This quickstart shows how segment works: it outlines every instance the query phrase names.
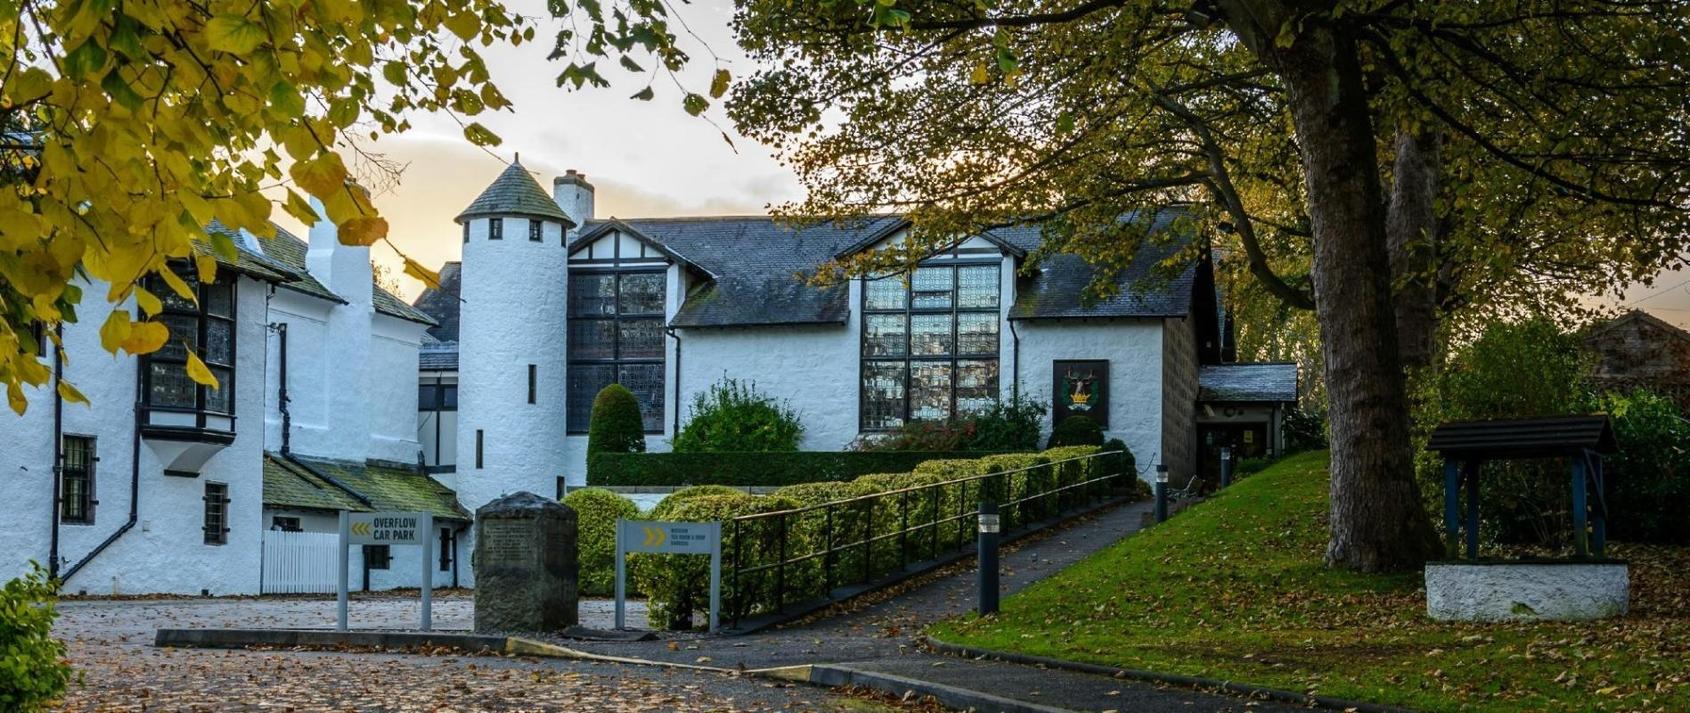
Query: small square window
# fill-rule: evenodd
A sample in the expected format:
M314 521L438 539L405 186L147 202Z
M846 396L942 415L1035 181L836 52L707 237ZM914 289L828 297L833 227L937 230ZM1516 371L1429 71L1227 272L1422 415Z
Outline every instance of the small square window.
M543 241L543 224L541 220L530 219L528 223L528 236L531 241L538 242Z
M389 545L365 545L363 551L366 568L372 570L388 570L391 565L391 553Z
M484 452L484 430L478 429L475 433L475 469L482 469L484 462L483 456Z
M503 224L501 218L493 218L489 220L489 240L502 240L503 234Z
M462 233L462 242L466 244L469 242L470 228L469 220L464 222Z
M227 543L228 525L228 485L221 483L206 482L204 488L204 521L203 528L205 545L222 545Z
M274 516L272 522L271 530L287 532L302 532L301 520L299 517L281 516Z

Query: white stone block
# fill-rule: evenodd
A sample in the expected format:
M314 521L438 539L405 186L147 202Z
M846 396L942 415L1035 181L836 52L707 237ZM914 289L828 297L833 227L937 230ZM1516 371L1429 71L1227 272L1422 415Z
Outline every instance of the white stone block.
M1622 562L1519 562L1473 563L1444 562L1428 564L1425 569L1428 614L1435 619L1445 621L1570 620L1589 620L1623 615L1628 609L1629 587L1628 566Z

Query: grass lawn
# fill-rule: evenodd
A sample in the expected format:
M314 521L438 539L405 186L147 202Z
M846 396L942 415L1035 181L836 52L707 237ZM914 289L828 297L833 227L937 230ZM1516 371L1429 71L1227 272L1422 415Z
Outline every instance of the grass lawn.
M1625 618L1586 623L1444 624L1427 618L1421 574L1375 576L1328 570L1321 565L1327 530L1327 456L1322 452L1290 457L1163 524L1131 537L1005 600L1000 614L986 618L968 617L935 624L928 633L950 642L1100 664L1216 678L1431 711L1690 710L1690 549L1611 544L1610 553L1632 563L1631 613Z

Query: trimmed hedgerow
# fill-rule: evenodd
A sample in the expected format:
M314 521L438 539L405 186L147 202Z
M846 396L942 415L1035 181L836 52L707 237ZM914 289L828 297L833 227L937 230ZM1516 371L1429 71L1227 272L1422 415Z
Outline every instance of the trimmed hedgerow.
M614 588L615 544L616 523L618 519L636 519L639 515L639 508L632 500L602 488L583 488L569 492L561 502L576 512L578 527L579 584L581 595L602 596L611 594Z
M1054 474L1049 464L1049 457L1036 453L997 454L981 460L986 472L1009 472L1009 500L1020 501L1014 508L1005 508L1001 513L1004 528L1008 528L1049 518L1056 514L1056 500L1054 496L1036 497L1040 494L1048 492L1054 487Z
M1112 456L1105 464L1106 473L1121 473L1120 477L1104 485L1101 491L1109 494L1129 496L1134 501L1144 500L1151 497L1150 485L1139 477L1135 458L1132 452L1121 439L1110 439L1102 445L1103 452L1119 451L1119 455Z
M893 528L893 510L883 505L877 508L874 500L854 500L881 492L881 488L866 482L821 482L788 486L773 492L774 496L788 498L806 507L849 501L833 507L805 511L796 516L789 526L802 528L807 532L813 549L816 587L812 590L791 592L796 600L826 594L831 586L877 576L881 572L864 569L865 557L873 543L868 542L873 536ZM834 574L830 580L826 573L830 567ZM788 558L808 553L789 553ZM829 547L837 549L830 555L826 553Z
M1103 473L1097 459L1075 460L1087 456L1097 454L1102 450L1100 446L1090 445L1079 446L1065 446L1048 449L1042 454L1052 461L1056 488L1066 488L1061 495L1051 499L1058 500L1058 510L1065 510L1075 505L1087 495L1086 489L1073 487Z
M737 493L664 499L651 513L656 520L687 522L724 521L722 548L727 566L749 567L775 562L778 558L776 548L766 545L778 539L779 518L762 519L735 527L725 525L727 520L746 515L775 512L799 507L799 502L786 498ZM650 624L659 629L686 629L705 624L709 603L709 558L691 555L638 554L630 556L630 569L637 588L647 594ZM771 569L750 576L722 578L722 618L746 617L774 610L776 573ZM799 527L787 531L789 553L810 551L809 534ZM791 592L813 588L801 572L793 568L787 572L786 591ZM730 561L736 551L745 558L741 563Z
M805 452L698 453L599 453L588 456L588 484L603 486L679 486L705 484L748 486L783 486L807 482L848 481L865 474L910 471L925 461L947 458L967 458L988 455L984 453L895 451L891 452Z

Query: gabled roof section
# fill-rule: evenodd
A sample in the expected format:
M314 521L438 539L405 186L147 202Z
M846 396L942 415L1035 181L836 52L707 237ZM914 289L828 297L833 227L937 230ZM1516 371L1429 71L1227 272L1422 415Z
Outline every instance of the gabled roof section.
M1266 362L1205 365L1199 367L1199 402L1234 403L1295 402L1297 398L1298 376L1296 364L1288 362Z
M461 505L453 491L411 466L372 460L363 463L299 456L283 456L267 452L264 467L264 505L272 507L329 510L430 512L439 520L468 521L470 515Z
M1116 291L1109 298L1087 300L1086 289L1096 279L1099 268L1078 255L1063 253L1042 256L1039 260L1036 275L1020 283L1009 319L1020 320L1098 318L1182 317L1190 313L1200 260L1194 257L1172 264L1166 264L1190 246L1191 236L1168 234L1168 228L1179 213L1169 210L1158 213L1144 240L1130 262L1113 276ZM1024 225L993 231L1011 242L1034 251L1042 240L1042 229L1035 225Z
M1632 309L1626 313L1597 326L1590 330L1586 337L1587 341L1596 336L1633 322L1640 322L1655 328L1661 333L1682 341L1690 342L1690 332L1657 317L1641 309Z
M602 237L613 232L623 233L652 248L669 259L698 271L713 279L719 278L718 274L690 259L670 246L648 235L639 228L619 219L612 218L601 221L589 221L588 226L579 233L576 239L569 244L567 252L571 255Z
M236 248L236 257L233 261L217 254L208 240L195 238L193 245L196 253L213 256L222 267L262 280L287 284L296 283L304 277L292 268L248 247L243 237L237 232L214 220L204 228L208 234L221 235L230 238Z
M567 230L577 224L568 217L539 184L531 173L517 161L512 163L468 206L454 220L459 223L478 217L511 215L536 217L563 222Z
M842 259L866 251L895 235L900 231L906 229L911 225L910 221L899 216L885 216L896 220L888 223L884 228L868 234L862 239L834 255L834 259ZM984 231L977 235L1017 259L1025 257L1028 250L1008 240L993 231ZM965 238L955 242L959 244L967 239Z
M285 286L305 294L343 304L348 301L330 290L309 273L307 257L309 249L308 243L280 226L275 226L276 236L270 239L258 238L257 243L264 254L274 262L282 264L297 276L296 280L286 283ZM432 326L436 321L428 315L413 308L372 280L372 303L376 312L404 320ZM216 228L235 235L232 231L214 223ZM237 245L242 244L240 237L236 235Z
M458 339L462 275L462 262L452 261L443 264L439 272L440 286L426 288L413 304L416 309L432 318L437 323L427 331L435 341L455 343Z

